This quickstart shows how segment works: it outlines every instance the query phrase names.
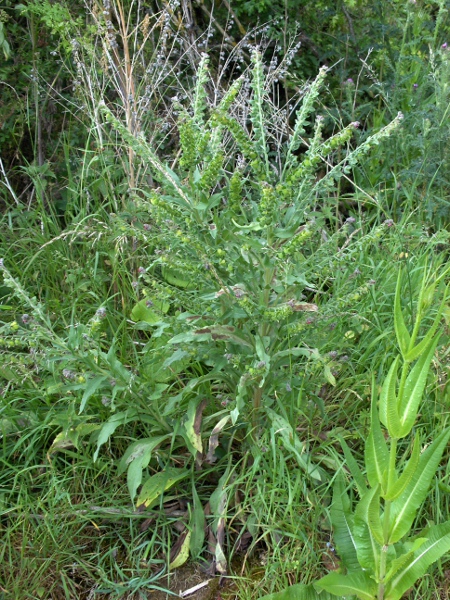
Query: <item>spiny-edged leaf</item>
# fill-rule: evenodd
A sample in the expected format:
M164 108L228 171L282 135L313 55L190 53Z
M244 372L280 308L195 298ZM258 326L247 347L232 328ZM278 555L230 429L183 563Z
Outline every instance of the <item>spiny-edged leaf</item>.
M191 555L194 560L198 558L202 551L205 537L205 524L206 526L204 510L200 500L194 482L193 484L193 505L190 523L192 535L190 541L190 551Z
M445 297L439 308L432 325L425 336L420 343L410 350L405 358L410 362L415 360L425 351L432 340L435 334L440 323L441 317L445 304Z
M387 500L393 501L401 494L402 494L408 484L411 480L417 467L420 456L420 436L416 435L411 456L406 465L400 477L394 482L392 486L388 488L387 493L383 496Z
M402 356L405 358L409 349L411 339L403 317L401 306L401 272L400 270L397 282L394 307L394 325L397 339Z
M315 590L312 584L308 585L302 584L295 584L282 591L266 595L260 598L259 600L332 600L332 596L327 592L323 590L319 592Z
M388 406L392 403L395 407L397 403L396 394L396 384L397 372L399 361L399 357L396 357L386 377L381 390L379 412L380 420L385 427L388 428Z
M126 424L135 419L138 418L138 414L136 410L132 409L128 409L128 410L113 414L104 424L98 435L97 446L93 457L94 463L97 459L101 446L107 442L119 426Z
M399 600L406 591L420 578L425 574L429 566L441 558L446 553L450 550L450 520L445 523L432 527L427 532L427 541L422 544L413 554L408 561L396 574L388 583L386 589L386 600Z
M378 568L380 560L380 544L375 538L369 525L369 508L377 488L367 491L359 502L355 510L353 531L357 552L358 561L362 568L374 573L378 572Z
M409 483L402 494L395 500L391 503L391 522L389 544L393 544L400 540L409 530L415 517L417 510L426 497L432 480L436 472L450 436L450 429L445 430L447 431L442 432L422 454L416 469Z
M174 569L180 567L185 564L189 557L189 553L191 536L191 531L186 530L182 532L172 548L171 547L169 569Z
M408 563L409 564L411 558L415 551L422 546L424 542L426 542L428 538L422 537L414 540L414 542L409 544L410 549L393 560L387 573L386 572L385 581L386 583L403 567Z
M389 461L389 453L385 439L381 430L376 404L375 385L373 380L372 387L371 416L371 426L369 435L365 447L365 460L367 475L370 484L373 488L380 484L383 490L386 488L386 477Z
M271 409L267 408L266 411L272 423L275 433L279 434L286 449L292 452L295 456L300 467L306 471L311 477L320 481L322 477L321 473L317 466L311 463L309 459L309 455L304 451L304 445L298 437L297 433L286 419Z
M356 484L359 495L362 496L367 489L367 485L363 474L349 447L345 441L341 436L337 436L340 443L345 457L346 465L350 471L355 484Z
M368 510L367 514L369 527L372 534L375 539L380 545L384 545L384 539L383 532L380 515L380 485L372 490L372 496L369 501L368 506Z
M351 513L351 504L346 489L345 481L341 470L336 477L333 492L333 500L330 509L330 516L334 532L334 542L346 568L350 571L358 571L360 568L357 558L357 549L353 531L353 516Z
M431 362L439 337L437 336L432 340L428 349L420 358L414 366L408 376L401 396L398 400L398 408L403 437L409 434L414 424L426 384Z
M377 586L374 580L365 572L353 573L345 575L333 571L318 581L315 586L323 589L336 596L356 596L362 600L373 600L376 598Z
M138 497L136 504L137 508L143 505L150 507L156 502L163 492L170 488L177 482L189 475L189 471L183 469L168 467L163 471L157 473L146 480Z

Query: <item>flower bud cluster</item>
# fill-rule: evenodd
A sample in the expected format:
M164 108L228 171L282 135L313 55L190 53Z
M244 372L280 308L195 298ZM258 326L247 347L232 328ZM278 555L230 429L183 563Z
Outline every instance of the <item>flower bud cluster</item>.
M195 166L197 158L197 142L199 135L198 130L194 123L192 118L186 115L185 114L183 120L178 125L182 154L180 160L180 165L187 170L191 170Z
M263 227L269 227L274 225L277 221L278 207L277 197L274 188L267 184L261 184L261 199L259 205L259 224Z
M294 255L313 234L313 232L307 225L304 228L280 248L277 254L280 259L285 259L290 257Z
M223 164L224 156L221 152L217 152L212 158L209 162L206 168L203 172L201 177L200 184L201 188L206 191L213 187L217 185L219 178L219 174Z
M231 211L235 213L239 213L241 206L243 184L242 179L242 174L239 170L235 170L229 182L228 206Z

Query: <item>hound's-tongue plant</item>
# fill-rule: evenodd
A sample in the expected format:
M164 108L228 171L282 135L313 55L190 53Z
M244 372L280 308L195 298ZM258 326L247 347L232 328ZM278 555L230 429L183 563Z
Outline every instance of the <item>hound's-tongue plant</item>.
M401 274L399 274L395 298L394 317L395 330L400 353L391 366L381 389L378 408L375 382L372 382L371 425L365 448L366 477L358 466L345 442L341 441L353 482L360 498L353 510L347 491L348 487L342 470L337 474L330 513L337 553L341 561L341 569L330 573L312 585L294 585L282 592L265 596L263 600L328 600L335 597L369 600L399 600L425 574L428 567L450 550L450 521L428 527L417 535L409 535L419 508L426 498L450 436L450 429L443 430L423 452L419 433L411 434L426 384L430 366L440 335L438 330L448 290L426 335L418 343L417 338L424 315L433 297L437 281L429 283L428 275L424 276L419 295L413 331L409 333L401 308ZM400 472L397 464L398 441L411 435L412 448L409 459Z

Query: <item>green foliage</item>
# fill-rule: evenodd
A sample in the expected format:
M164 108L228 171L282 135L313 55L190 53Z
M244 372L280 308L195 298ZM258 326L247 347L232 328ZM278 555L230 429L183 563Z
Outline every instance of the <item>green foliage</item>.
M334 531L334 538L344 571L330 573L315 583L315 588L340 597L356 597L362 600L397 600L423 576L428 568L450 550L450 522L426 527L422 532L409 536L419 508L425 500L450 438L450 429L444 429L421 454L419 434L415 435L414 446L408 461L402 460L403 471L399 476L398 455L398 440L410 434L416 418L430 368L431 356L435 350L439 338L434 323L427 331L417 346L419 350L413 351L418 332L425 315L424 310L431 303L436 285L436 274L425 272L418 298L413 333L408 332L400 304L401 276L399 272L395 303L395 317L397 340L403 356L398 395L396 391L398 358L394 362L382 386L378 413L376 387L374 381L371 408L371 426L365 453L365 464L369 488L357 484L360 498L353 511L344 476L340 471L336 478L330 515ZM288 588L282 598L296 598L295 585L290 596ZM387 440L381 429L380 421L388 431ZM440 317L442 304L436 313ZM409 366L416 359L415 367ZM448 291L446 287L444 301Z
M441 322L449 323L447 301L434 306L433 297L446 284L447 273L435 277L447 259L447 14L445 4L342 2L336 4L237 2L225 16L226 3L186 3L135 3L115 0L89 10L75 3L32 2L17 8L7 0L0 15L2 63L0 256L4 258L0 286L0 435L3 453L0 481L0 506L6 542L0 552L0 576L5 595L72 598L97 592L119 599L164 586L164 571L183 565L189 555L224 575L228 564L248 569L237 593L245 599L271 592L271 599L335 597L311 583L331 571L321 582L343 595L380 596L398 598L413 584L423 599L445 594L442 573L434 581L422 575L449 547L448 514L448 470L441 458L448 444L448 335ZM255 18L283 17L238 38ZM431 363L438 374L429 388ZM302 30L294 23L301 11Z

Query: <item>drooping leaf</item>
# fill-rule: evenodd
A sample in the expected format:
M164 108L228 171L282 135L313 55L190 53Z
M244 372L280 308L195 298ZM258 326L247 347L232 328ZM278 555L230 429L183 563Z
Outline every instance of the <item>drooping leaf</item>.
M79 413L80 415L83 411L89 398L94 394L109 380L109 376L99 376L88 380L86 384L84 393L80 405Z
M172 487L176 483L189 475L189 471L182 469L172 467L168 467L163 471L157 473L146 480L136 502L137 507L144 505L147 507L151 507L156 502L163 492Z
M425 574L429 566L440 558L450 550L450 521L445 522L447 523L431 527L426 534L428 539L413 553L409 560L396 574L388 583L386 587L386 600L399 600L406 591L420 578Z
M119 413L115 413L105 422L100 431L97 440L97 446L93 457L94 463L97 459L101 446L107 442L119 426L126 424L139 417L137 411L133 409L128 409Z
M121 474L127 469L127 483L131 499L133 500L142 481L142 476L143 470L149 465L153 451L159 444L171 435L164 436L158 436L151 438L142 439L132 444L126 451L119 464L118 472Z
M319 580L314 587L319 587L336 596L356 596L362 600L372 600L376 599L377 585L366 572L357 572L345 575L337 572L332 572Z
M169 570L181 567L184 563L185 564L189 557L189 552L191 536L191 531L185 529L179 536L177 540L171 549L170 555Z
M210 436L208 448L208 452L206 458L206 463L212 464L216 461L215 451L219 444L219 435L230 419L230 415L225 415L216 425L213 429Z
M78 425L67 428L55 437L52 444L47 453L47 457L50 461L50 456L56 452L74 447L78 449L78 446L80 439L97 431L101 426L100 424L92 423L79 423Z
M426 497L430 487L431 482L434 477L443 453L450 437L450 428L440 434L423 453L420 458L416 469L409 483L402 494L395 500L391 503L391 522L389 543L393 544L400 540L410 529L417 510Z
M203 446L201 436L201 424L203 411L207 404L207 400L200 401L200 398L197 397L190 400L183 428L184 432L183 436L186 441L190 451L199 464L201 463L201 459L203 452Z

